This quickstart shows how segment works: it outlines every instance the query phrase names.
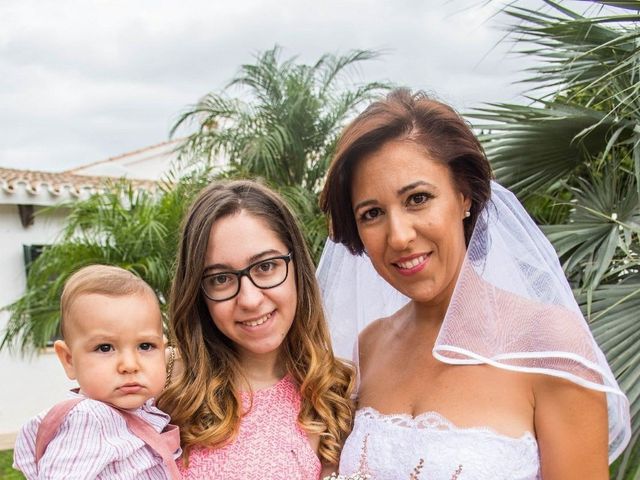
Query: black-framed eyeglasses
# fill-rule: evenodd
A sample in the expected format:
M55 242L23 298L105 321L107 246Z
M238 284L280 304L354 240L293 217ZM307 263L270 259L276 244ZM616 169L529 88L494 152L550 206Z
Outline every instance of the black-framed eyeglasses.
M268 289L276 287L280 285L287 279L288 273L288 265L292 258L292 252L287 253L289 254L266 258L256 262L241 270L218 271L206 274L202 279L201 284L202 291L206 297L213 301L219 302L229 300L237 296L240 290L242 277L247 276L252 283L257 287L261 289Z

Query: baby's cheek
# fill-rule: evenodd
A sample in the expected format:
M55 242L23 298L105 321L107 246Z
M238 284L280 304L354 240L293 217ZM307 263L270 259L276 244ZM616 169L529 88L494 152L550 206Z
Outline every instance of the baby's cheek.
M151 388L153 389L155 394L159 394L164 387L166 379L166 366L163 355L159 355L155 360L152 365L149 366L149 380L151 384Z

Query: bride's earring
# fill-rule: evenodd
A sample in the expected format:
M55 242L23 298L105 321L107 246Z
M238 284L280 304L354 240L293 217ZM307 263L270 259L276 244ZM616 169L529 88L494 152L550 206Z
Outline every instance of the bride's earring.
M464 216L465 218L469 218L471 215L471 213L468 209L466 212L465 210Z

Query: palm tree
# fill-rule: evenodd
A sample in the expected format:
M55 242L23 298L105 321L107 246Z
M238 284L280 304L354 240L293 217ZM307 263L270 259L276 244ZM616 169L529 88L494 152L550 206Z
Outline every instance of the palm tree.
M220 156L230 162L221 176L261 178L283 195L298 214L314 257L318 259L327 234L325 222L318 206L317 197L339 134L348 118L362 105L389 87L386 83L377 82L358 84L349 81L348 73L362 62L376 58L378 53L366 50L354 50L342 56L326 54L310 65L297 62L295 57L281 61L281 50L278 46L257 55L255 63L243 65L222 93L209 93L180 117L172 130L172 134L189 123L195 123L198 129L188 137L183 147L183 156L196 162L207 161L212 162ZM239 89L240 96L228 96L232 89Z
M544 8L534 9L512 3L504 10L512 20L510 32L523 53L537 56L541 63L532 69L529 81L536 85L529 93L530 105L491 104L472 113L481 122L476 126L486 132L482 139L499 181L512 189L532 212L555 247L595 336L607 356L615 375L630 401L632 418L632 441L622 457L612 468L612 479L640 478L640 251L640 48L640 1L583 1L589 7L582 15L552 0L542 0Z
M136 273L148 282L156 292L163 306L167 298L173 271L173 263L177 249L180 222L186 208L195 194L208 183L211 177L207 169L199 169L177 180L167 180L159 186L160 192L137 191L129 182L123 181L106 186L106 191L74 204L54 208L70 208L70 213L66 225L54 244L45 248L42 253L29 267L25 294L12 304L5 307L10 316L0 347L14 348L24 353L44 347L58 332L59 316L59 299L63 285L70 274L82 266L93 263L117 265Z
M259 55L255 64L243 65L238 75L230 82L228 89L239 87L247 91L245 99L227 97L224 93L210 93L180 117L171 133L193 121L198 123L197 131L187 138L181 154L183 171L192 171L187 176L168 178L157 193L135 191L128 182L113 184L102 194L72 205L62 206L71 210L68 222L57 241L45 249L29 268L26 293L14 303L5 307L10 317L0 348L14 348L24 352L43 347L58 331L59 296L64 282L74 270L89 263L103 263L121 266L138 274L154 288L163 303L168 297L181 220L185 210L195 195L215 177L260 177L280 191L297 213L305 229L310 246L317 259L327 234L325 220L318 207L317 195L339 133L349 116L356 113L357 107L388 86L382 83L353 84L344 76L359 63L375 58L376 52L357 50L342 56L324 55L313 65L299 64L295 58L279 61L280 49L276 47ZM214 162L222 154L229 164L222 168Z

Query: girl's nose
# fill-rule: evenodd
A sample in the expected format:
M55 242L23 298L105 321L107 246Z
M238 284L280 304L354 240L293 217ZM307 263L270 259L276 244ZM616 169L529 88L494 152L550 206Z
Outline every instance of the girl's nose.
M240 280L240 289L237 296L237 302L240 307L249 310L259 305L263 298L263 290L255 286L247 276L243 276Z

